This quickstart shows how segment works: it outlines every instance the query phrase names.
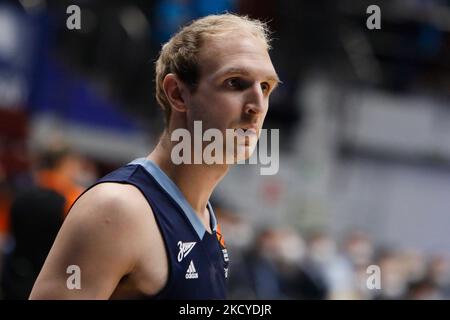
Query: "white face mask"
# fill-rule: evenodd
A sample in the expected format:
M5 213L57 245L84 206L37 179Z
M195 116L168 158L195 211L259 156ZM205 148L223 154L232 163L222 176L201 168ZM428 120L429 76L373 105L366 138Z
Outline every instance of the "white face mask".
M301 238L294 235L287 235L280 239L279 250L279 254L281 259L287 263L291 264L295 264L300 263L303 258L305 254L305 245Z
M334 242L330 240L326 239L316 240L310 247L310 256L312 260L318 263L325 263L334 257L336 252L336 246Z
M350 244L347 250L349 257L354 264L357 265L369 265L371 260L373 256L373 248L370 242L363 241L359 241Z

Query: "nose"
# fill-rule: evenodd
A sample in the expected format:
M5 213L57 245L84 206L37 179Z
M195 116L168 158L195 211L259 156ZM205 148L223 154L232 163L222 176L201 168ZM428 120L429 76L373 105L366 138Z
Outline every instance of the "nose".
M256 84L251 87L248 90L246 97L245 110L244 110L246 114L254 115L263 113L266 107L266 103L267 103L263 92L259 84Z

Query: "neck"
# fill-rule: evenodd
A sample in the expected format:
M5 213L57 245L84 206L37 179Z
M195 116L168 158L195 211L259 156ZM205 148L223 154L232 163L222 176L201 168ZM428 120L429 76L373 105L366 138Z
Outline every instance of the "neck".
M175 144L170 139L170 135L166 130L163 134L156 148L146 157L151 160L161 168L161 169L178 187L199 217L203 222L209 224L209 214L206 208L209 199L214 189L219 182L225 175L228 169L228 165L186 164L175 165L171 159L171 153L172 149Z

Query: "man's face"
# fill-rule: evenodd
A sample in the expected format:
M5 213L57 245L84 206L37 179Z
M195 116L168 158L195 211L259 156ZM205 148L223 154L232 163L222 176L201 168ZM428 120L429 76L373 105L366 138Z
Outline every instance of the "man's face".
M278 78L266 48L263 41L245 33L206 40L199 54L200 74L199 82L195 93L188 95L187 103L187 129L193 133L193 122L201 119L203 131L212 128L219 129L225 135L226 129L240 129L249 130L246 134L249 138L244 139L245 143L235 146L235 153L237 147L244 150L247 158L255 149L265 116L268 110L269 96L278 83Z

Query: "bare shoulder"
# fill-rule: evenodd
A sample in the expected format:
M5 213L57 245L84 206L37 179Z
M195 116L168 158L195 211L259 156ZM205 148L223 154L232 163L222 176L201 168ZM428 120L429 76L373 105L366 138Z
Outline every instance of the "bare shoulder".
M115 290L123 277L141 272L143 259L157 260L151 256L157 257L164 253L164 246L150 206L143 195L136 187L127 184L109 183L102 183L92 188L79 198L70 211L57 237L33 289L31 297L42 298L69 298L73 297L90 298L108 298ZM66 268L71 265L78 265L83 273L83 289L79 291L67 291L65 280L67 276ZM154 282L152 275L147 278L150 283ZM141 279L136 279L138 285Z
M95 229L98 238L98 233L107 232L114 232L115 244L120 245L122 241L128 251L137 248L141 248L143 244L154 238L160 238L160 233L156 221L151 208L144 196L138 188L130 184L110 183L102 183L95 186L83 195L75 204L69 213L67 219L67 224L77 225L77 228L84 229Z
M119 247L124 241L129 250L128 244L132 241L138 241L140 232L145 232L142 228L144 222L148 222L153 215L150 207L141 192L135 187L129 184L109 183L103 183L95 186L78 199L70 211L62 228L61 232L69 232L69 229L74 229L89 236L95 236L96 240L101 240L102 235L109 236L114 234L115 241L109 245Z
M137 210L146 208L151 211L142 193L134 186L129 184L111 183L102 183L95 186L84 194L75 204L71 210L69 216L84 214L88 219L91 215L90 212L95 212L101 216L105 215L110 217L124 215L132 219L139 219L140 214L142 216L142 210Z

